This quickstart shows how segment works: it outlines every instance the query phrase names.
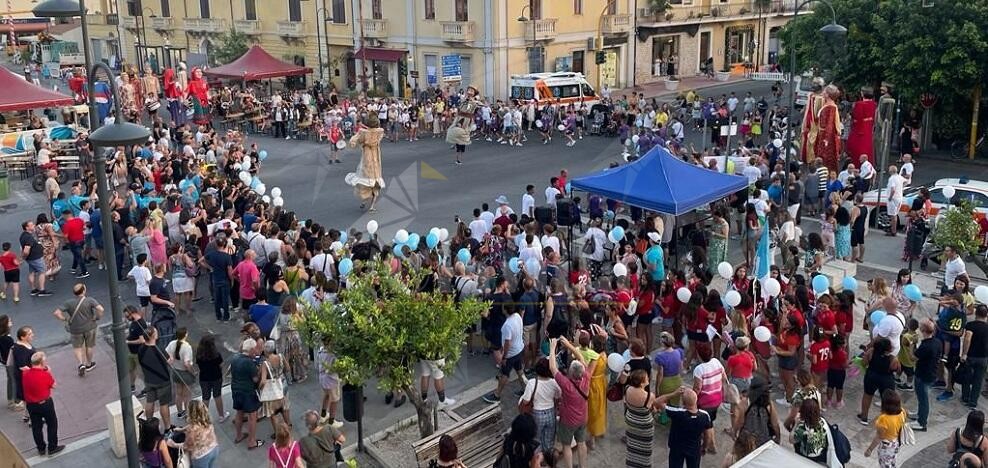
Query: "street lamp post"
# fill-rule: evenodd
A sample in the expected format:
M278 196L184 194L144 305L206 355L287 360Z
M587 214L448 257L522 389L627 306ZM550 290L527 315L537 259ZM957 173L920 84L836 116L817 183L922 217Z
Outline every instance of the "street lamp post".
M116 248L112 235L113 224L110 214L108 182L106 174L106 160L97 150L102 147L128 146L145 141L151 136L146 127L126 122L122 117L112 72L104 63L93 64L86 17L84 0L48 0L34 7L33 12L36 17L57 18L81 17L83 48L87 73L87 82L90 129L90 140L93 145L96 177L104 245L107 252L106 259L112 259ZM127 325L123 317L123 308L119 290L117 265L114 261L105 261L112 319L112 331L122 418L128 466L137 468L140 464L128 370L124 364L128 358L125 332ZM115 119L114 124L100 127L96 111L94 84L99 71L106 73L114 102Z
M528 54L529 68L529 72L532 73L533 58L537 52L539 55L539 59L541 59L541 52L537 50L537 34L534 15L530 18L525 16L525 10L528 9L531 16L531 4L525 4L521 10L521 14L517 19L518 22L525 23L531 21L532 23L531 27L532 31L532 46ZM524 39L524 32L523 37Z
M793 44L786 44L790 57L790 84L788 92L789 115L786 130L783 161L784 161L784 174L782 203L784 208L788 209L788 193L790 166L793 149L793 140L795 109L795 94L794 89L796 85L796 58L795 41L792 40ZM799 11L808 4L819 1L824 4L831 10L833 17L832 21L818 30L831 40L847 35L847 29L836 22L836 12L830 2L826 0L804 0L795 7L793 14L794 18L798 18ZM808 101L807 106L812 105ZM795 37L791 35L791 40Z
M321 36L320 24L325 22L327 17L328 11L325 7L317 7L315 13L317 40L317 54L319 65L319 71L320 81L324 81L324 68L322 51L323 43ZM319 17L319 12L323 12L323 22L320 22ZM327 55L330 53L327 45ZM327 32L327 43L328 41L328 30Z

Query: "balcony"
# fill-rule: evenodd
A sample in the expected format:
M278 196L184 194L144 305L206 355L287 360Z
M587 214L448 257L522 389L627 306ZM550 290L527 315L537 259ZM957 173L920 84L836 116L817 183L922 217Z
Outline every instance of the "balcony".
M388 37L388 19L361 19L364 38L383 39Z
M442 40L446 42L465 43L474 41L474 27L475 23L472 21L450 21L446 22L441 22L442 30Z
M612 35L625 34L631 31L631 18L630 14L615 14L613 15L606 15L603 17L602 28L602 33L606 35Z
M533 38L537 41L548 40L554 40L557 34L556 31L556 26L557 18L547 18L543 19L530 20L525 22L525 39Z
M170 17L151 17L150 22L151 28L158 31L164 31L173 29L173 19Z
M137 21L135 17L131 16L122 16L124 17L119 17L120 25L126 29L137 30Z
M234 20L234 26L235 30L241 33L248 35L258 35L262 34L262 22L259 20Z
M92 25L109 25L113 26L117 25L119 20L116 14L107 15L95 14L91 13L86 15L87 24Z
M734 0L725 4L703 5L671 5L660 12L649 7L637 8L637 19L639 23L664 23L668 24L701 23L715 22L742 18L757 17L760 13L762 16L783 15L792 14L795 5L793 0L773 0L759 12L753 2L744 0Z
M225 20L221 19L207 18L185 18L185 28L188 32L195 33L222 33L226 31Z
M300 21L281 20L277 22L277 34L282 37L305 37L305 24Z

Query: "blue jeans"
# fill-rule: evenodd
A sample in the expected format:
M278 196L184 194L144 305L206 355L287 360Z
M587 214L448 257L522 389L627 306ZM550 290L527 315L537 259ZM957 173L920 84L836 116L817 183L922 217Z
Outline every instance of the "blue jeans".
M72 269L77 271L79 274L83 274L87 273L87 269L85 260L83 257L84 240L83 242L69 242L68 246L73 258L72 265Z
M973 369L973 377L970 382L966 384L962 384L962 394L961 399L962 403L966 403L973 406L977 404L981 391L986 371L986 367L988 367L988 358L967 357L967 364Z
M930 407L930 399L929 392L933 382L931 381L924 381L917 375L914 379L913 383L918 405L917 416L917 421L920 426L925 427L927 426L928 418Z
M191 459L191 468L212 468L219 454L219 446L216 446L208 452L203 457L196 459Z
M230 284L225 282L219 283L214 282L213 288L214 311L217 320L230 320Z

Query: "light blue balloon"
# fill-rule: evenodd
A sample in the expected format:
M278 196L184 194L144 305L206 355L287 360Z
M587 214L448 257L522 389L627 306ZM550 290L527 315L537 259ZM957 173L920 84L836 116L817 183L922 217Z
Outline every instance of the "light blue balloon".
M877 310L871 313L870 318L872 325L877 326L882 319L887 315L885 311Z
M410 233L408 240L405 244L412 250L418 249L420 241L420 236L416 233Z
M614 211L610 210L607 210L604 214L604 219L607 220L613 220L615 216L615 215Z
M345 244L347 242L348 238L348 236L346 232L344 231L340 231L340 236L339 241L343 244Z
M905 295L909 300L914 302L918 302L922 300L923 295L919 287L914 284L910 284L905 286L903 291Z
M571 191L571 183L569 182L568 181L565 185L565 191L568 193L572 192Z
M857 280L853 277L845 277L842 282L843 289L853 291L857 291Z
M624 238L625 234L624 229L620 226L616 226L609 232L609 239L613 242L618 242Z
M825 292L829 290L830 284L829 279L824 275L818 275L813 278L812 283L813 288L814 292L818 293Z
M526 271L529 275L534 276L538 275L541 269L541 265L537 258L533 257L527 260L525 264Z
M626 349L622 355L622 356L626 363L630 361L631 360L630 349Z
M508 261L509 270L514 273L518 273L520 270L520 261L518 257L513 257Z
M267 158L268 154L266 150L261 150L260 152L259 150L258 157L259 161L263 161Z
M338 268L341 276L348 276L353 268L353 261L349 258L345 258L340 261Z
M438 244L439 242L439 238L437 234L433 232L427 235L426 240L427 247L430 249L434 249Z
M257 188L257 186L261 184L261 180L256 176L254 176L251 180L249 186L252 190Z
M465 264L468 263L471 258L471 256L470 251L466 248L462 248L458 251L457 255L457 259L461 262Z
M402 250L403 245L401 244L395 244L393 250L394 256L400 258L404 257Z

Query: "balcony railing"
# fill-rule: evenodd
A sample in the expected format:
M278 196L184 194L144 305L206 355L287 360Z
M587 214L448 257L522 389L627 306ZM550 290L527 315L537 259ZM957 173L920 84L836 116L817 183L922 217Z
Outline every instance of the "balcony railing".
M534 38L536 40L553 40L556 36L556 26L557 18L543 18L545 19L530 20L525 23L525 39Z
M362 22L363 32L364 36L368 38L383 39L388 37L388 19L363 19Z
M602 34L622 34L630 32L632 27L630 14L617 14L613 15L606 15L603 17L602 28Z
M474 39L474 27L475 23L472 21L451 21L447 22L441 22L442 30L442 40L448 42L472 42Z
M87 24L92 25L118 25L118 16L115 14L110 15L106 15L96 14L91 13L86 15Z
M119 18L118 14L114 13L112 14L106 14L105 17L107 26L108 25L118 25L119 23Z
M120 24L126 29L132 29L137 30L137 21L135 17L131 16L124 16L119 18Z
M186 18L184 23L186 31L205 33L220 33L225 32L226 29L225 20L212 18Z
M249 35L260 35L262 32L262 24L260 20L234 20L234 26L235 30L241 33Z
M668 6L665 10L660 12L648 7L638 8L637 13L638 22L643 23L685 23L705 21L711 21L721 18L732 18L762 15L767 16L785 14L791 14L795 6L794 0L773 0L759 12L755 2L747 0L736 0L725 4L699 5L685 5L673 4ZM701 0L695 0L696 4Z
M169 30L173 28L173 19L170 17L150 17L150 22L152 29L157 30Z
M288 37L301 37L305 35L305 24L300 21L281 20L277 22L277 32L279 36Z

